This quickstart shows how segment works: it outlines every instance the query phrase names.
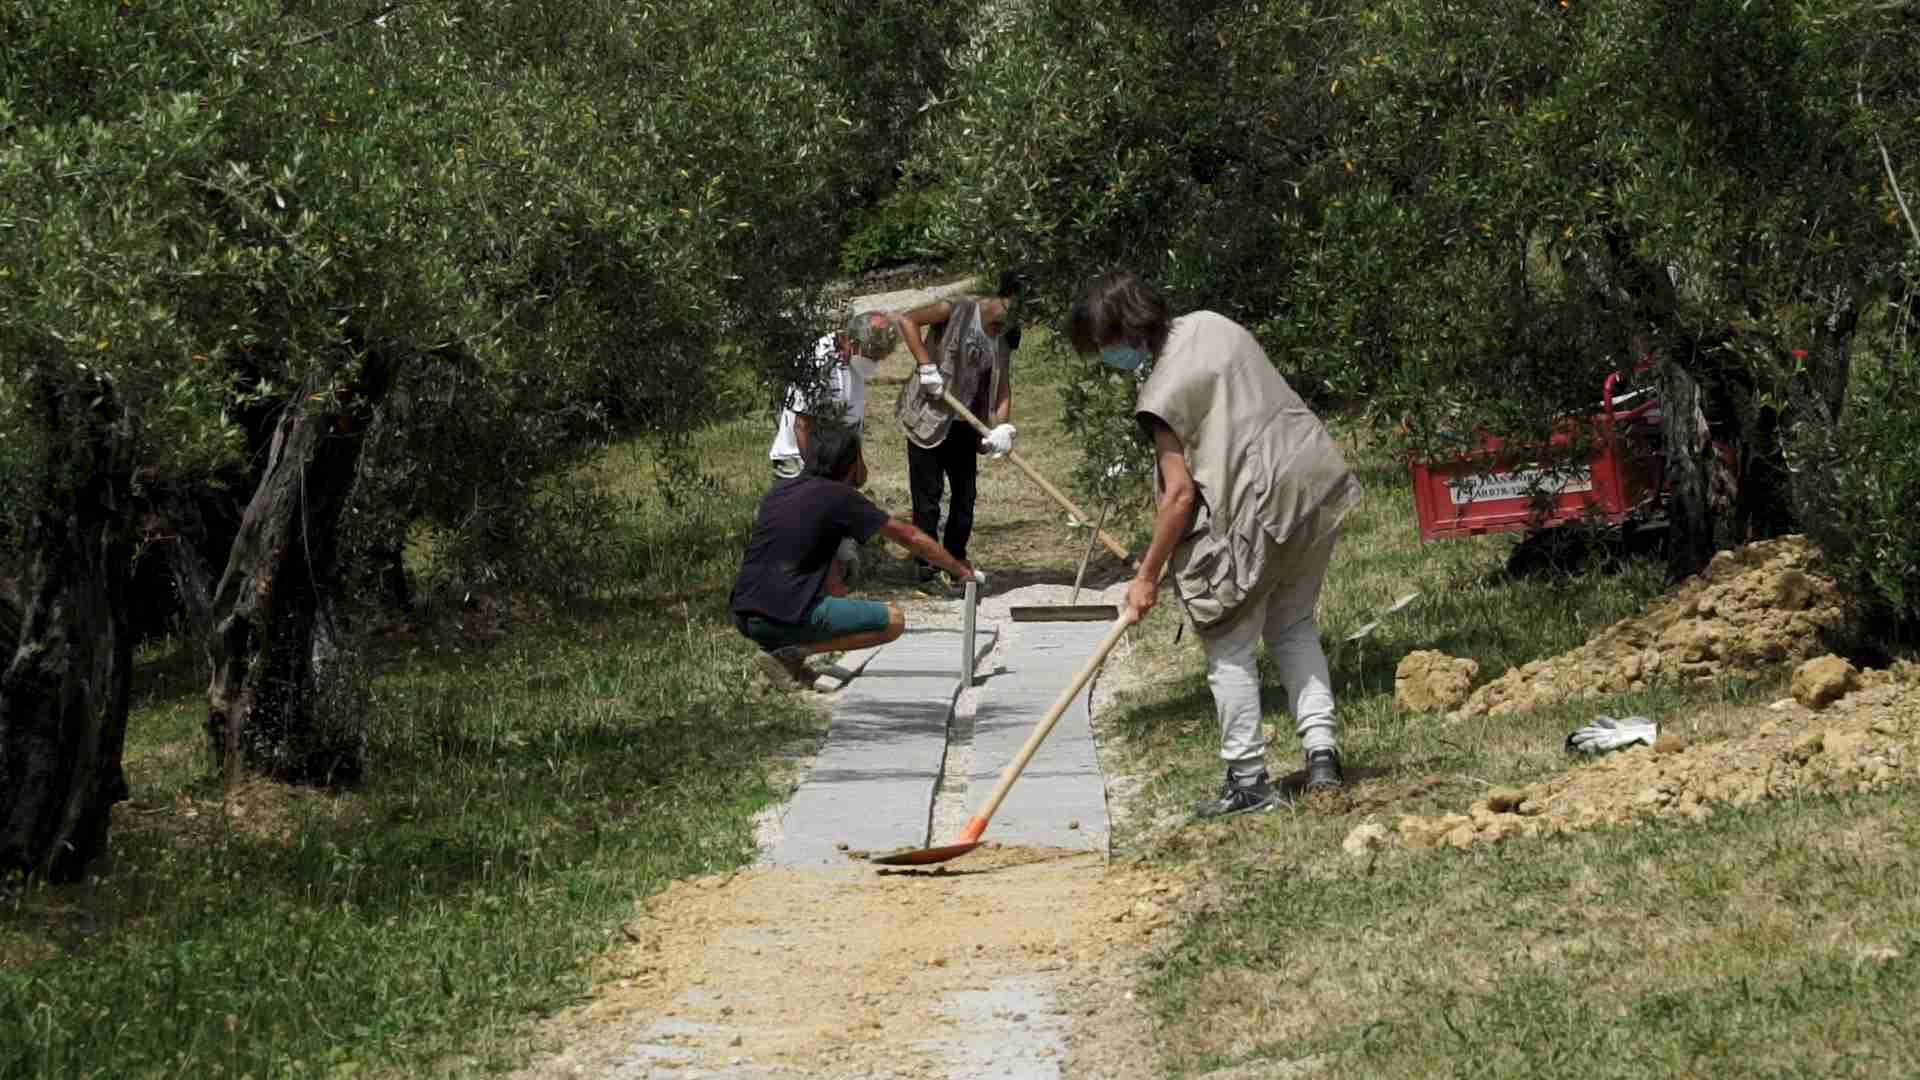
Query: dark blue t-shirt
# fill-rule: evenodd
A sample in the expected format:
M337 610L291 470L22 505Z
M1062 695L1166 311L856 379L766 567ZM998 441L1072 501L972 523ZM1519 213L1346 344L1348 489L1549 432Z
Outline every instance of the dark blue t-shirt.
M728 608L739 615L756 615L786 623L798 623L823 589L828 569L842 539L849 536L862 543L887 524L888 515L847 484L805 475L777 483L761 501Z

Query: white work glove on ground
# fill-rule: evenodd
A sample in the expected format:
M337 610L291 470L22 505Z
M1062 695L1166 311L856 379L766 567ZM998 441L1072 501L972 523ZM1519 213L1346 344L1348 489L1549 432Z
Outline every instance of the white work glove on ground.
M919 383L924 394L937 398L944 392L944 381L938 369L932 364L918 366L917 370Z
M983 438L981 446L985 450L991 450L992 458L1001 458L1012 451L1017 430L1014 425L1009 423L996 426Z
M1640 743L1652 746L1658 738L1658 723L1650 718L1638 716L1617 720L1604 714L1590 724L1568 735L1565 744L1567 752L1597 754Z

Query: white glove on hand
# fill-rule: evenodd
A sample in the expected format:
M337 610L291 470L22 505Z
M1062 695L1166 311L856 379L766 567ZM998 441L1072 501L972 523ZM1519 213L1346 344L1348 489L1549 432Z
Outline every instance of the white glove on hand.
M991 456L996 459L1003 457L1012 451L1017 429L1011 423L996 425L983 439L981 444L982 450L992 450Z
M924 394L937 398L944 392L944 380L939 371L934 365L928 364L917 367L918 380Z
M1597 754L1640 743L1653 746L1658 737L1658 723L1650 718L1635 716L1619 720L1603 715L1590 724L1568 735L1565 744L1566 750L1571 753Z
M965 578L958 579L963 583L967 580L975 581L980 589L984 590L986 583L986 574L976 569L972 571L971 579Z

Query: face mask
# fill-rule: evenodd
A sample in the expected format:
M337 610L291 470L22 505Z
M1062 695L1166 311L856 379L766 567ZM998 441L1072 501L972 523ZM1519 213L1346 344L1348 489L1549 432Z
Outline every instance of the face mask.
M1110 345L1101 347L1100 354L1103 361L1114 368L1125 371L1132 371L1137 369L1149 358L1146 349L1130 345Z
M849 365L853 372L863 381L871 378L877 370L878 362L857 353L849 359Z

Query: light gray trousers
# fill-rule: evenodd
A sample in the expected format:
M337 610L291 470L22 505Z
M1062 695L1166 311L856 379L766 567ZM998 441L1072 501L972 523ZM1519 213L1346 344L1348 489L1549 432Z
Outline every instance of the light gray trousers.
M1199 635L1208 662L1208 678L1221 730L1220 755L1236 779L1245 779L1265 767L1266 742L1262 722L1258 661L1261 642L1266 643L1286 691L1297 734L1305 752L1337 748L1337 730L1330 678L1314 615L1339 529L1334 529L1287 561L1294 572L1266 592L1244 603L1225 624L1208 628Z

